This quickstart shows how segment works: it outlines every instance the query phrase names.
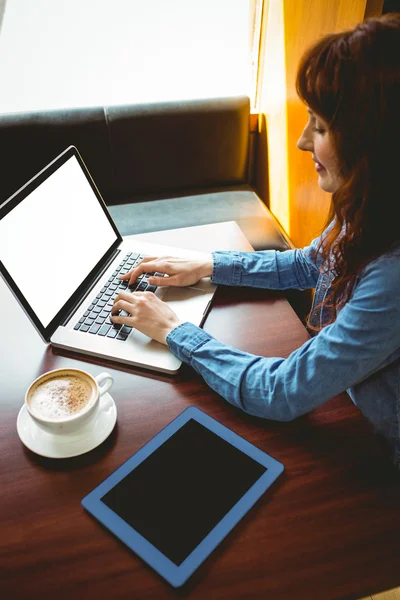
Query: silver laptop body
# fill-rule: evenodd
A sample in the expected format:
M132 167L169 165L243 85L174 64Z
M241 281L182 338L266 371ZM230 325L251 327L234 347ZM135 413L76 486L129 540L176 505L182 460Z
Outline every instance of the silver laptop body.
M127 334L118 332L115 337L93 332L95 327L82 331L78 328L93 312L96 300L118 277L120 265L127 269L134 260L144 256L197 256L201 253L122 238L97 188L76 148L71 146L0 206L0 272L8 286L44 340L56 347L167 373L176 373L182 362L165 346L134 329ZM203 323L216 289L208 277L193 286L184 288L158 287L154 293L168 303L181 319L199 325Z

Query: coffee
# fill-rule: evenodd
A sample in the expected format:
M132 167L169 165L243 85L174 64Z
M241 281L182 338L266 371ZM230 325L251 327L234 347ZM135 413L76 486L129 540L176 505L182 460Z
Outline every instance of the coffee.
M40 380L30 391L28 401L29 406L32 412L39 417L55 420L62 420L76 415L84 410L91 402L95 395L95 390L89 380L71 373L60 374L54 376L44 380Z

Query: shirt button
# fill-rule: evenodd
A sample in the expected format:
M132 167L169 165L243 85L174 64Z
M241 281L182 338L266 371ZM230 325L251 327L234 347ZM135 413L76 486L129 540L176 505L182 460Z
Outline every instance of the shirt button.
M321 287L321 289L325 290L327 286L325 285L327 284L322 284Z

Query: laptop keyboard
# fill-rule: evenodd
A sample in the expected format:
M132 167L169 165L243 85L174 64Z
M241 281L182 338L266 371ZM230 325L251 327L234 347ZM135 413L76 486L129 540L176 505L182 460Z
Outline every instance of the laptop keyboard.
M104 286L92 301L82 316L73 328L79 331L110 338L114 338L118 340L125 341L132 330L130 326L112 323L110 319L112 309L116 296L122 291L146 291L155 292L157 287L149 284L147 278L152 275L163 276L161 273L145 273L139 276L132 286L128 286L128 281L120 281L119 276L125 274L134 268L144 257L137 253L132 252L127 254L106 282ZM130 313L121 310L120 315L127 315Z

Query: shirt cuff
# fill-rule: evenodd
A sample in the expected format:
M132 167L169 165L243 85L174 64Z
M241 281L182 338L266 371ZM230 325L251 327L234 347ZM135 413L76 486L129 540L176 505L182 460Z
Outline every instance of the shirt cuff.
M216 284L229 285L235 286L241 284L242 262L241 257L239 252L231 251L215 251L212 253L213 261L212 282Z
M195 351L209 340L212 339L210 335L200 328L189 322L184 322L179 325L169 333L166 339L169 349L182 361L190 365L192 356Z

